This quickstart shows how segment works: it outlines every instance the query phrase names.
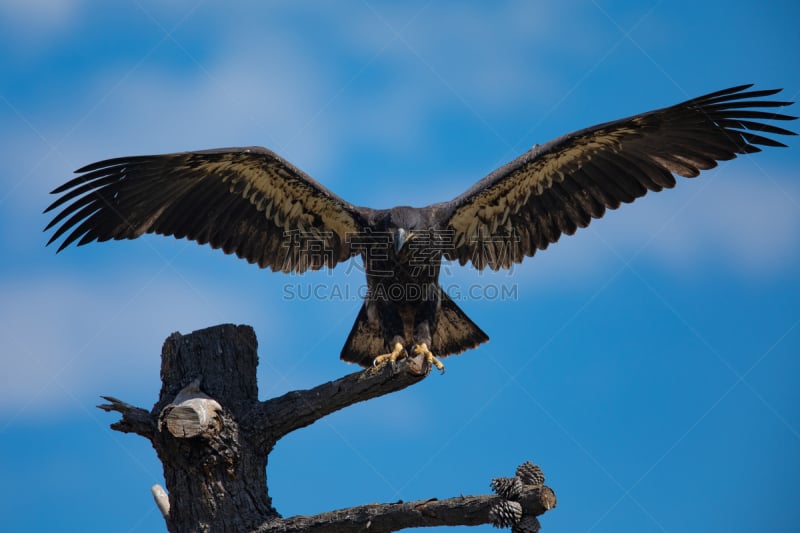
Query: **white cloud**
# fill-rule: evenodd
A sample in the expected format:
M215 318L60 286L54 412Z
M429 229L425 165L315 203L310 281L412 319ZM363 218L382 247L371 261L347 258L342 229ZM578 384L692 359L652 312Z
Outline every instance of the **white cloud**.
M564 15L565 7L556 4L545 6L528 2L508 2L497 5L437 2L417 5L379 5L360 13L350 34L351 46L364 50L365 57L371 51L382 50L383 60L391 62L396 73L409 72L423 73L419 78L428 78L431 86L446 99L463 100L467 105L497 110L515 108L520 101L538 100L553 89L552 76L544 75L543 52L542 48L555 30L554 20ZM568 50L561 54L572 55ZM406 84L404 89L414 89Z
M628 254L637 252L648 255L665 266L681 271L691 270L698 265L711 264L725 268L746 277L761 277L785 273L795 266L800 248L795 229L800 227L800 187L788 180L772 180L752 166L754 172L745 176L732 166L747 165L742 161L736 161L716 172L702 176L694 183L678 183L685 191L669 191L660 194L632 213L614 216L614 221L610 224L605 238L619 241Z
M642 262L680 276L706 275L711 268L746 279L757 280L794 274L800 262L800 242L797 238L797 230L800 226L800 186L772 171L774 180L756 168L747 176L732 167L748 164L737 160L695 180L679 182L675 189L648 196L609 212L600 220L593 221L589 228L580 230L573 236L565 236L557 243L516 269L519 279L541 284L590 282L598 276L607 276L610 269L615 271L627 261Z
M271 65L269 69L252 61L258 50L251 50L249 54L239 54L235 50L227 54L228 60L212 65L201 65L189 75L175 75L161 69L143 66L134 72L126 71L127 66L103 72L93 81L92 98L100 104L79 131L71 145L91 146L100 157L119 152L121 146L127 151L170 151L234 145L263 144L283 153L298 154L309 160L325 159L328 145L320 140L312 127L315 104L321 98L314 93L322 83L314 77L314 72L286 55L280 56L281 64ZM283 72L280 77L270 77L271 69ZM86 136L91 137L92 143L86 143Z
M66 28L73 23L80 10L82 0L4 0L0 5L0 16L5 19L7 26L14 29L27 40L40 39L49 33Z
M91 276L95 279L73 277L6 280L0 286L3 296L0 302L0 336L3 340L3 371L0 378L0 417L56 415L65 410L76 410L88 395L92 402L101 394L124 394L125 390L159 389L160 348L165 338L174 331L185 333L219 323L263 323L264 301L239 301L228 293L192 286L168 275L125 274L117 271L107 276ZM279 328L279 319L268 322ZM271 331L259 331L267 338ZM152 401L152 394L145 401Z

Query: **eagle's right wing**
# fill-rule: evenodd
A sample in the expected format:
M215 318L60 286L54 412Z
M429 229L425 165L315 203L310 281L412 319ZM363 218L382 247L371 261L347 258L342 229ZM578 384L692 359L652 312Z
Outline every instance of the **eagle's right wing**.
M331 267L359 252L350 246L348 237L363 230L365 211L346 202L274 153L261 147L251 147L116 158L95 163L77 170L81 175L52 191L61 196L44 211L62 208L45 230L60 224L48 244L70 231L60 246L59 251L76 241L81 245L94 241L135 238L145 233L155 233L190 239L236 255L260 266L286 272Z

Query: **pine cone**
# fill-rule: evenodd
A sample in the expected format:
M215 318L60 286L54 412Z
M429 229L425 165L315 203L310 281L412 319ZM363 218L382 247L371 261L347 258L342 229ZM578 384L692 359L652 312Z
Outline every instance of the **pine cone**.
M520 520L518 524L512 527L512 533L539 533L540 529L540 524L538 520L535 516L526 515Z
M529 485L543 485L545 478L543 472L539 466L527 461L518 467L515 474L521 479L524 484Z
M511 501L503 500L493 506L489 512L489 518L493 525L498 528L505 528L513 526L520 522L522 515L522 508L519 503Z
M490 487L498 495L507 500L517 500L521 494L523 489L523 485L521 481L518 477L509 478L503 477L492 479Z

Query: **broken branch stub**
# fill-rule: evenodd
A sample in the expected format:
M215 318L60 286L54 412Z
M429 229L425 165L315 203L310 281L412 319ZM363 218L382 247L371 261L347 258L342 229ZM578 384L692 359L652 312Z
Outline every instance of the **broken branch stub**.
M178 438L190 438L203 435L208 436L219 433L221 426L219 414L222 410L221 404L200 390L200 377L191 383L179 392L174 401L166 406L162 411L159 417L159 430L163 431L164 427L174 436Z

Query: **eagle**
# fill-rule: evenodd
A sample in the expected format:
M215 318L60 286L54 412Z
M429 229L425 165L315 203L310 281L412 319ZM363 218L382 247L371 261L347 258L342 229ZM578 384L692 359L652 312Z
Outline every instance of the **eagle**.
M793 103L769 99L782 89L752 90L752 84L725 89L667 107L579 130L535 147L487 175L456 199L423 207L400 206L389 209L373 209L348 203L277 154L262 147L230 148L106 159L76 170L77 176L51 192L59 196L44 212L59 210L44 231L57 227L47 245L66 235L59 248L112 239L134 239L148 232L190 239L275 271L299 273L331 267L360 255L366 273L367 295L341 352L341 359L367 367L390 363L414 353L443 372L442 357L463 352L489 340L487 335L465 314L439 285L438 279L443 259L482 269L506 269L576 231L624 203L676 185L675 176L692 177L738 155L761 151L760 146L786 147L767 135L796 135L791 131L766 122L796 119L773 110Z

